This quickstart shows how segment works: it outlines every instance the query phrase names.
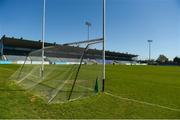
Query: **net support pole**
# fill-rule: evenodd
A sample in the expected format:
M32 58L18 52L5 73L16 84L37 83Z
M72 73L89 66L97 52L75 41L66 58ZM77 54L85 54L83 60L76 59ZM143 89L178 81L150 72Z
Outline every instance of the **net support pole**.
M46 20L45 22L46 14L46 0L43 0L43 9L42 22L42 60L41 73L41 77L44 78L44 48L45 34L45 24Z
M106 65L105 60L105 49L106 35L106 0L103 0L103 71L102 84L102 92L106 91L105 90L105 63Z

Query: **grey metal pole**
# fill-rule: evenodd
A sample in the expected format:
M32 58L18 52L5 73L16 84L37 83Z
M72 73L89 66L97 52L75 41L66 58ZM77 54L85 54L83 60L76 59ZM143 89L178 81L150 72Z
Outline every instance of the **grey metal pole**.
M89 39L89 28L90 26L88 24L88 41Z
M149 41L149 61L151 61L151 43Z
M105 52L106 38L106 0L103 0L103 72L102 85L102 92L106 91L105 90L105 69L106 71L105 63L106 65L105 60Z
M46 16L46 0L44 0L43 3L43 9L42 22L42 62L41 73L41 77L44 78L44 48L45 34L45 28L46 20L45 22Z
M89 41L90 36L89 38L90 34L89 36L90 26L93 25L89 22L86 22L85 25L87 25L87 38Z
M151 60L151 43L154 41L152 40L148 40L149 46L149 63Z

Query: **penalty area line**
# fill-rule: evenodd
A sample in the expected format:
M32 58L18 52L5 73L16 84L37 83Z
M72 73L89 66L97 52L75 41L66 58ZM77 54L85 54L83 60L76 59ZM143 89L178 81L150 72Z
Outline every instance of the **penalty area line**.
M180 112L180 109L173 108L165 106L164 106L157 104L147 102L133 99L123 97L111 94L112 93L105 92L105 94L110 96L116 98L127 101L129 101L137 103L146 105L160 108L173 111L178 112Z

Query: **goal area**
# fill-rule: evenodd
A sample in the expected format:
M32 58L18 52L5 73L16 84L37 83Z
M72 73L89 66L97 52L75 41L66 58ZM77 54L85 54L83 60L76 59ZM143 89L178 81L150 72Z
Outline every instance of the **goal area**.
M45 102L50 103L61 103L65 102L79 99L92 96L97 94L102 87L101 82L102 84L103 62L103 46L102 48L103 43L102 39L97 39L97 40L77 42L73 43L69 43L62 45L57 45L43 48L45 49L36 50L30 53L29 54L24 61L21 61L22 66L11 76L11 80L13 80L20 86L24 89L37 96L41 97ZM42 58L42 52L44 52L44 56Z

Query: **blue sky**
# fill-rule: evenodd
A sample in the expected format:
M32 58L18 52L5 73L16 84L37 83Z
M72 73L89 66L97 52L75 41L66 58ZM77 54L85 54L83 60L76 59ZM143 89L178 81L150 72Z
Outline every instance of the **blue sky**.
M107 0L107 42L106 49L113 51L126 52L140 55L140 59L148 59L148 46L147 39L153 39L152 48L152 56L155 60L160 54L164 54L171 59L176 56L180 56L180 0ZM85 40L87 36L86 26L84 25L85 21L89 21L93 24L90 30L90 38L102 37L102 0L47 0L46 33L46 41L60 43L58 44L76 41ZM26 39L39 40L41 39L41 35L42 7L43 0L0 0L0 37L4 34L11 37L22 37Z

